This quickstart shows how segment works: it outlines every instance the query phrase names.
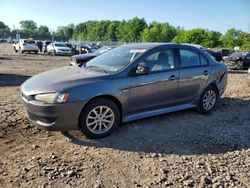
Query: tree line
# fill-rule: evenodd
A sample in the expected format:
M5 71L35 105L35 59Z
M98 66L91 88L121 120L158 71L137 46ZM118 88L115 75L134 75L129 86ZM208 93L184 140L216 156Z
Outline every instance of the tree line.
M77 24L78 25L70 24L63 26L59 26L56 31L50 31L48 27L42 24L38 27L37 23L31 20L26 20L20 21L20 29L15 29L11 30L7 25L0 21L0 38L9 36L15 38L17 33L21 34L21 38L27 38L31 36L35 39L43 40L47 39L51 39L53 34L54 40L65 41L71 40L78 41L105 41L128 42L164 42L187 43L199 44L206 48L232 48L239 46L241 50L250 50L250 34L234 28L228 29L224 36L221 32L206 29L198 28L187 30L179 26L175 27L166 22L164 23L156 22L148 23L142 18L135 17L135 18L129 20L115 21L106 20L98 21L89 21Z

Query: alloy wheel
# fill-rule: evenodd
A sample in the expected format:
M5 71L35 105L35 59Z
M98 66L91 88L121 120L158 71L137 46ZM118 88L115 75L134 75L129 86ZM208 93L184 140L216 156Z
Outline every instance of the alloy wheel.
M211 90L210 90L204 95L203 100L203 106L205 110L209 110L213 108L216 102L216 95L215 91Z
M97 106L89 112L86 119L86 123L88 130L96 134L101 134L106 132L113 126L115 118L114 111L113 113L112 109L106 106Z

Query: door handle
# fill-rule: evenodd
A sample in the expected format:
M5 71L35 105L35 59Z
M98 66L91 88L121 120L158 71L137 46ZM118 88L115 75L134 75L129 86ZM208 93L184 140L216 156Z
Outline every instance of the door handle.
M169 78L169 80L175 80L177 77L175 75L171 75Z
M208 75L208 71L206 69L203 73L203 75Z

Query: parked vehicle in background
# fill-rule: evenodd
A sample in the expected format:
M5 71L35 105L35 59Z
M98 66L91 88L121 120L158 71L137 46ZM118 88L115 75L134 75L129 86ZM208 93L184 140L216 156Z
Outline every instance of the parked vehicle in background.
M28 52L28 53L33 52L37 54L38 52L38 47L35 41L33 40L24 39L20 39L20 41L16 43L13 44L13 45L15 52L16 52L20 51L21 53Z
M229 68L234 69L238 69L242 70L246 69L250 67L250 52L237 52L225 58L224 59L224 63L228 64Z
M43 52L46 53L47 53L47 46L53 42L50 41L43 41Z
M43 50L43 42L41 41L36 41L37 47L38 45L38 49L41 53Z
M52 43L47 46L47 53L51 55L53 54L56 55L72 55L71 49L68 47L63 43L59 43L55 42L56 43Z
M105 46L103 46L100 48L95 52L94 53L80 54L72 56L71 59L70 66L77 65L77 64L80 65L84 64L90 60L110 50L116 47Z
M250 88L250 67L248 70L247 83Z
M212 111L217 101L226 89L227 81L227 67L225 64L216 62L209 54L195 47L185 45L165 43L141 43L139 44L131 44L113 49L91 60L83 66L76 66L66 67L48 71L32 77L24 82L21 87L21 95L26 107L29 118L36 122L38 126L44 129L58 131L63 131L79 129L87 136L93 138L100 138L109 135L120 123L180 110L191 108L196 108L202 113L208 113Z
M82 44L78 44L77 46L76 44L75 53L76 54L80 54L93 53L92 48L91 50L90 46Z
M70 43L65 43L66 46L69 47L72 53L74 52L74 46Z
M215 59L217 61L222 61L223 60L222 57L221 51L215 51L208 49L205 50L205 51L212 55Z
M227 49L221 49L223 50L219 50L221 51L221 55L223 60L237 51L233 50Z

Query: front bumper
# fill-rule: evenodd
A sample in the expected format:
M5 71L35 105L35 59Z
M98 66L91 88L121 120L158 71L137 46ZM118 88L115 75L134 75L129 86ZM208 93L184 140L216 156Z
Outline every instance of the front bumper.
M28 115L28 117L37 124L38 127L46 130L55 131L61 131L74 130L78 129L78 120L81 112L86 102L82 101L78 102L67 103L57 104L45 104L45 103L34 100L28 101L23 97L21 98L23 99Z
M72 55L72 52L66 51L56 51L56 54L59 55Z

